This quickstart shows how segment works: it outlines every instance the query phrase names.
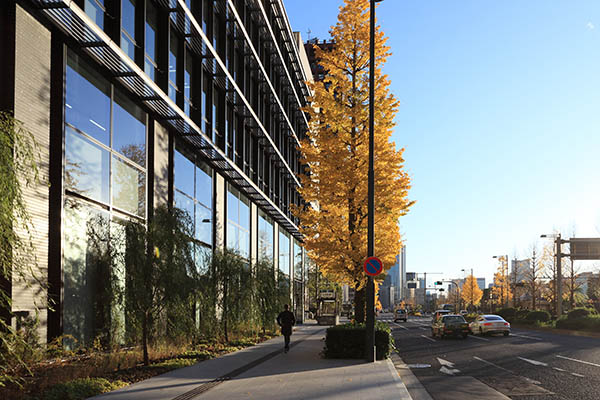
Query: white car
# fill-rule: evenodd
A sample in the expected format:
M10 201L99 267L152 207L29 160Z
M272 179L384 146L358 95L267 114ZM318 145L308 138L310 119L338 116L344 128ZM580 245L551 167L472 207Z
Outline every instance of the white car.
M469 324L470 331L474 334L479 334L484 335L494 333L502 333L507 337L510 333L510 323L504 320L501 316L495 315L479 315L474 321Z

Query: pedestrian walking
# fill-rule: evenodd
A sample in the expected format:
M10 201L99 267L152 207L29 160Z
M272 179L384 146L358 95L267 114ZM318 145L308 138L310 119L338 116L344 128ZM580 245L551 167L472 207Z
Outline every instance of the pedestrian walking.
M289 351L290 343L290 337L292 333L292 328L296 321L293 313L289 309L289 305L285 303L284 309L277 317L277 322L281 329L282 335L284 336L285 342L284 352L286 353Z

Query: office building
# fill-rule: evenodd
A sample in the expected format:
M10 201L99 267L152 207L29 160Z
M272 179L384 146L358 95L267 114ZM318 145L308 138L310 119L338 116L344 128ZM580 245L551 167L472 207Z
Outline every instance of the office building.
M145 223L158 205L176 206L187 211L194 222L194 241L198 254L228 246L251 262L262 258L271 259L279 280L290 280L290 300L299 319L304 315L304 256L297 220L291 213L290 205L301 205L298 174L302 173L297 146L304 137L309 123L301 108L307 105L308 88L305 82L312 79L301 36L292 32L282 1L211 0L4 0L0 6L0 42L1 68L0 109L12 111L34 135L41 149L40 172L45 181L23 192L31 214L38 269L48 286L12 287L14 313L33 313L36 305L40 307L40 336L49 340L66 333L87 344L98 321L93 310L98 282L94 278L94 266L89 263L89 239L86 228L93 219L116 222L131 219ZM49 298L55 303L52 309L45 306Z

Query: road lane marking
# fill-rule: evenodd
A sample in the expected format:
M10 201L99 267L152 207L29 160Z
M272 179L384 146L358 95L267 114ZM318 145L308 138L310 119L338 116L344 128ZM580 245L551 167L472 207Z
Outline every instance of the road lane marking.
M423 327L419 327L420 330L427 330L430 328Z
M472 357L477 360L485 363L495 367L502 370L510 373L513 374L513 372L507 369L493 363L489 361L483 359L476 356Z
M409 329L396 323L394 323L394 327L395 326L402 329L407 330Z
M419 335L422 337L430 341L435 342L436 342L436 340L427 336L423 335Z
M576 359L571 358L559 355L556 355L556 357L572 361L581 363L598 367L600 367L600 364L596 364L594 363Z
M437 359L440 364L440 365L445 366L452 368L456 365L454 363L438 357Z
M439 371L447 375L454 376L455 374L459 374L461 371L457 369L449 368L445 367L447 366L442 366Z
M525 358L521 357L516 357L519 359L528 363L529 363L533 365L540 366L548 366L548 364L543 362L538 361Z
M571 375L584 378L586 376L579 374L575 373L571 373Z
M486 341L490 341L490 339L485 338L474 335L470 336L475 339Z
M553 367L553 369L561 372L568 372L565 370L557 367Z
M509 334L512 336L514 336L529 339L541 341L545 340L544 339L530 336L517 334L513 333Z

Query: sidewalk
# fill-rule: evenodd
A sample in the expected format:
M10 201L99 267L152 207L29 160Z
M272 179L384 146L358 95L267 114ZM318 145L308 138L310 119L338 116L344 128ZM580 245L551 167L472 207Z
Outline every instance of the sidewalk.
M146 400L239 399L351 399L411 399L392 362L388 360L366 363L361 360L334 360L324 359L319 355L324 345L325 327L309 324L296 327L292 339L292 347L289 353L283 354L283 337L277 337L252 347L214 359L204 361L193 366L173 371L107 394L96 396L93 400L127 400L142 399Z

